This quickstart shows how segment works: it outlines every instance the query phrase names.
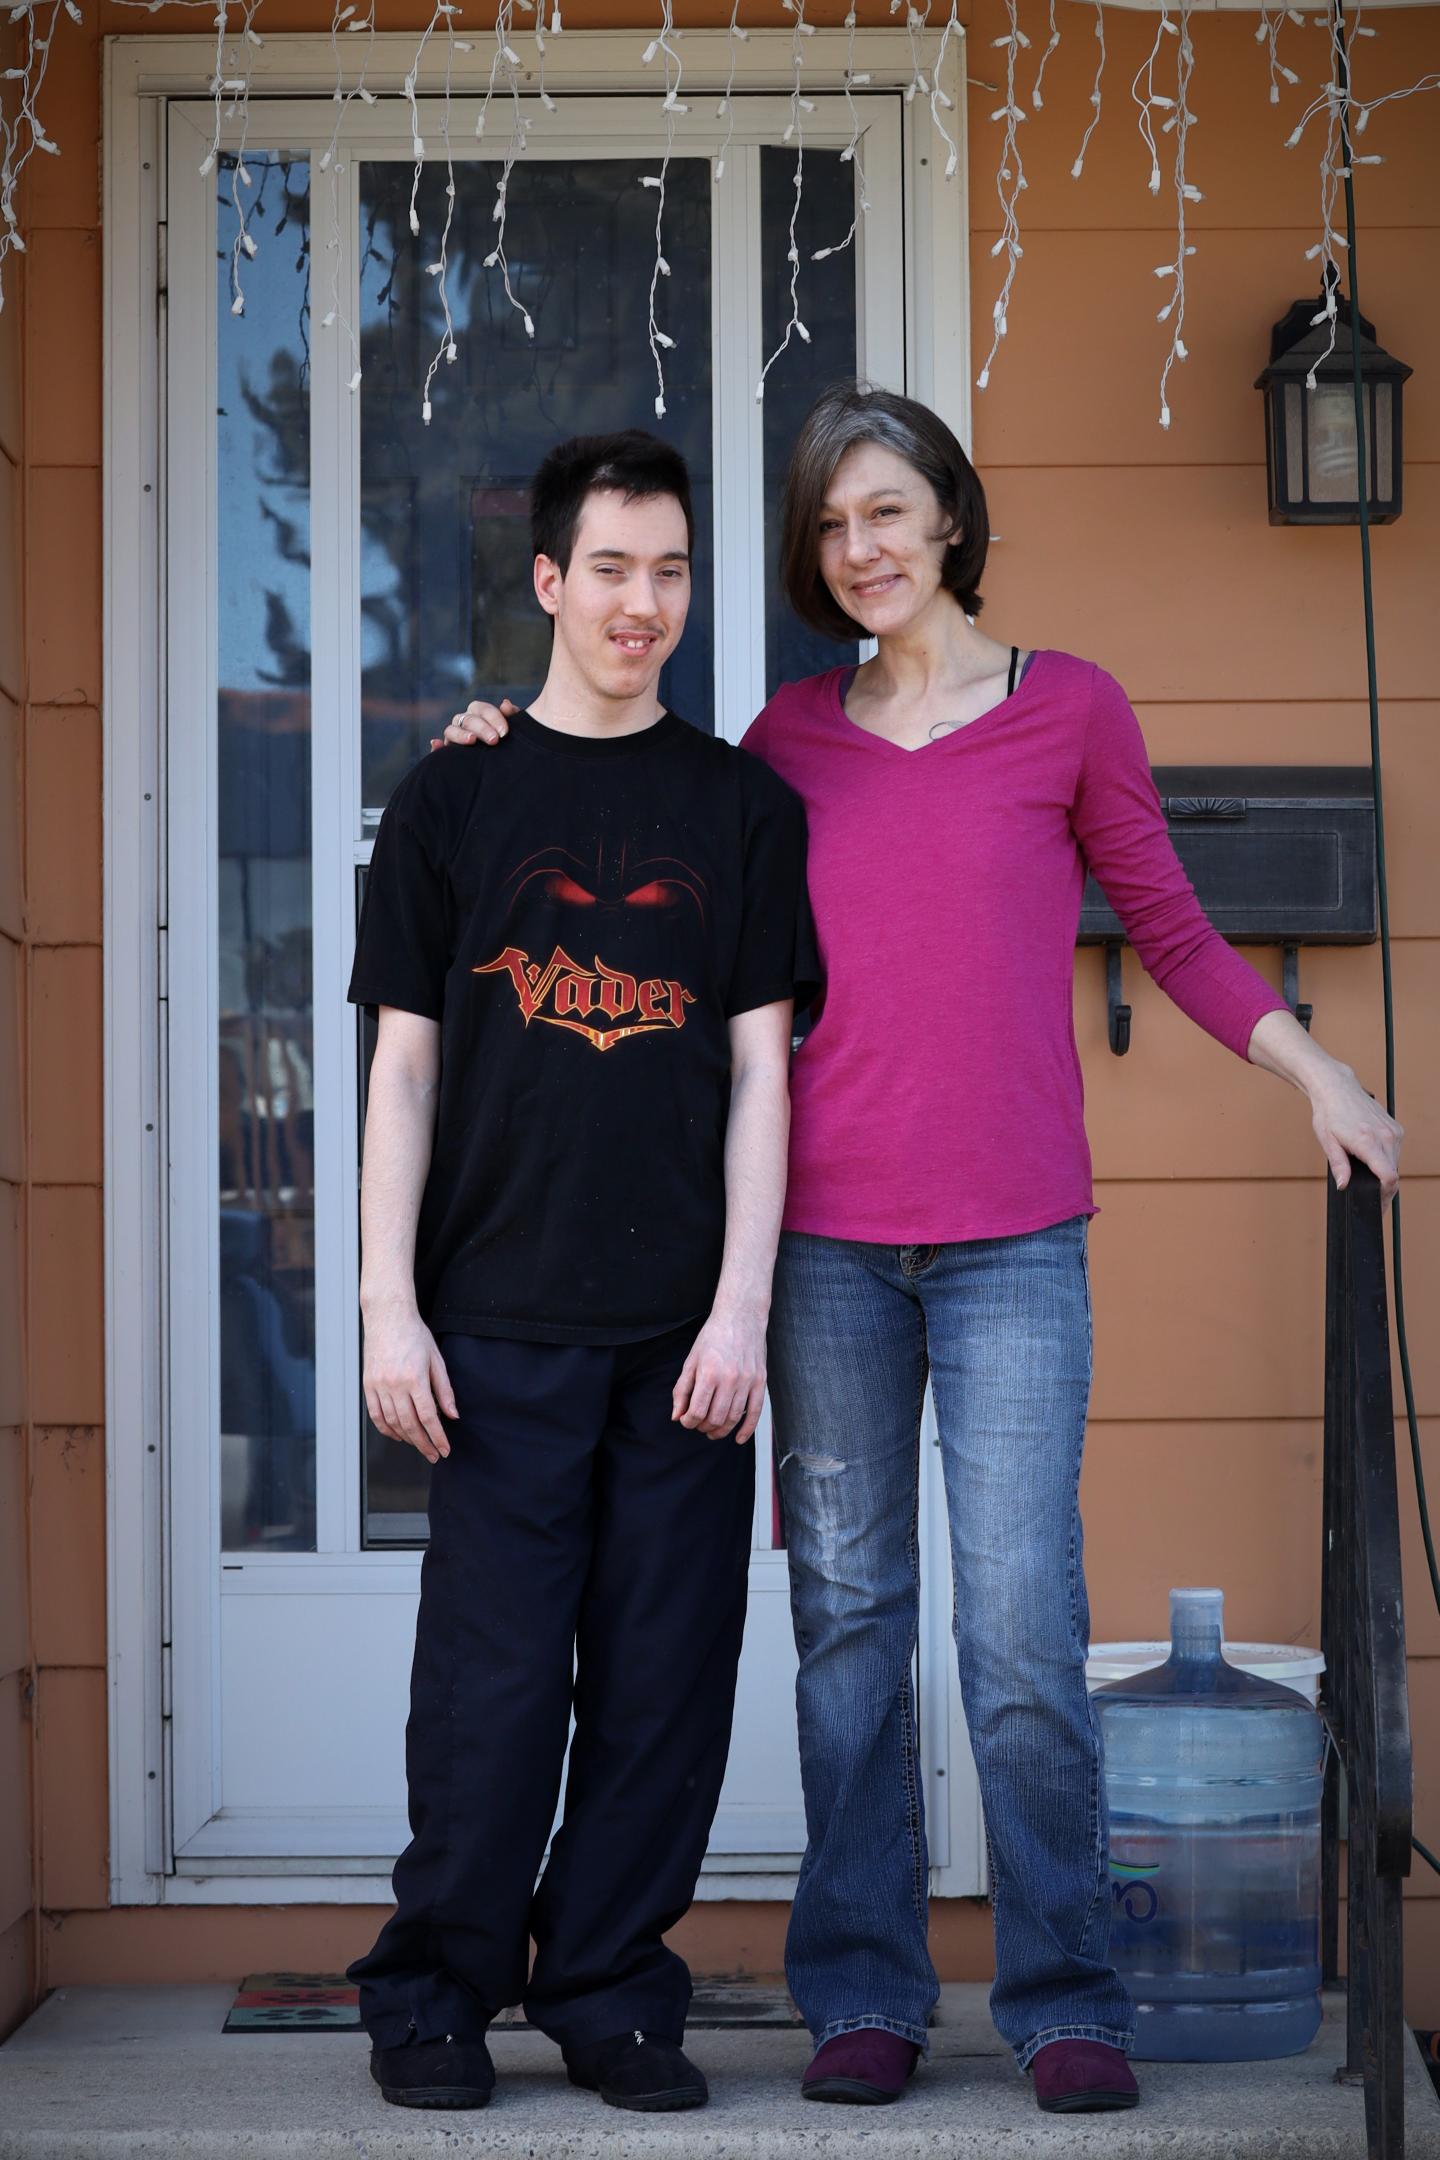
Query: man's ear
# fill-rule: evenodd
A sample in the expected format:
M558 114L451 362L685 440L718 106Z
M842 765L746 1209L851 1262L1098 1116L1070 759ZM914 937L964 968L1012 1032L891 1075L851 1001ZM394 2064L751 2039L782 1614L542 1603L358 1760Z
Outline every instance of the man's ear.
M563 585L564 575L554 560L542 554L536 554L533 566L534 590L541 606L552 618L558 614L561 589Z

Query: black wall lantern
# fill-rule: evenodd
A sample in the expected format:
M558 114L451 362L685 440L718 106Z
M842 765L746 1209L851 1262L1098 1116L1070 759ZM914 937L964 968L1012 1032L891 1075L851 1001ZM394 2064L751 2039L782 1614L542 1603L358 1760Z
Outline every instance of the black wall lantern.
M1265 394L1269 521L1278 525L1359 523L1350 305L1339 296L1334 351L1322 360L1330 336L1322 297L1296 302L1272 330L1270 362L1255 383ZM1371 523L1393 523L1402 509L1402 385L1414 371L1385 352L1375 340L1373 325L1359 317L1361 371L1369 470L1368 513ZM1314 390L1306 382L1313 368L1317 380Z

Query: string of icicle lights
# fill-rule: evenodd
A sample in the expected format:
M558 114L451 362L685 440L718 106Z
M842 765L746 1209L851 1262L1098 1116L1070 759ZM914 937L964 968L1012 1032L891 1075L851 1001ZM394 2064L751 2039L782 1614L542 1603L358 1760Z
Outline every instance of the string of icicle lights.
M506 247L510 182L540 113L558 110L545 82L547 46L563 32L559 0L436 0L404 77L413 149L412 237L419 237L418 192L427 160L444 157L447 202L437 258L426 265L439 301L440 334L421 387L421 418L430 420L436 375L460 350L446 281L457 188L451 131L453 100L481 93L475 135L483 137L498 102L510 122L492 209L493 244L484 259L531 338L536 333L532 309L514 283ZM1356 83L1357 56L1377 33L1358 7L1344 18L1348 66L1334 2L1323 14L1288 5L1257 5L1256 39L1272 106L1295 94L1306 102L1284 141L1290 150L1318 141L1319 238L1304 252L1320 273L1320 313L1334 347L1344 239L1335 222L1348 140L1352 165L1384 162L1365 137L1372 116L1388 105L1440 87L1440 71L1376 93ZM1168 337L1160 375L1159 424L1169 427L1171 373L1185 359L1186 265L1195 252L1186 213L1204 197L1188 171L1195 58L1189 0L1167 0L1132 88L1144 157L1139 178L1158 197L1168 175L1175 202L1175 256L1153 270L1169 287L1156 314ZM1072 177L1079 182L1103 110L1107 52L1103 0L1044 0L1045 42L1030 72L1031 39L1021 27L1017 0L1005 0L1003 102L990 113L1001 132L995 170L1002 231L990 252L1005 264L978 388L986 388L1003 345L1023 256L1019 201L1026 188L1019 129L1045 108L1045 72L1065 33L1069 5L1092 7L1097 62ZM214 29L211 142L201 170L213 172L226 152L230 310L244 314L244 271L261 246L247 217L251 180L245 154L264 0L111 0L112 7L153 15L174 10L199 15ZM47 71L56 34L84 23L96 0L0 0L14 55L0 72L0 308L8 256L25 252L20 182L35 153L58 157L63 149L41 117ZM351 347L350 389L360 386L360 341L347 313L340 185L345 124L354 104L373 106L378 0L332 0L334 131L318 169L330 186L328 297L320 327L341 331ZM642 177L656 195L655 253L645 331L656 380L655 412L665 414L665 361L678 342L664 315L666 182L692 108L680 98L684 33L672 0L648 0L659 12L659 26L641 55L645 67L663 61L663 148L658 169ZM950 41L963 36L954 0L943 23L928 0L869 0L876 29L893 22L908 38L905 101L926 105L949 180L957 173L961 142L940 77ZM791 209L786 232L789 315L756 385L756 398L794 340L807 344L799 238L805 183L805 124L820 83L806 84L807 45L815 30L803 0L781 0L790 18L790 93L784 139L796 149ZM855 165L855 207L848 233L811 253L814 263L845 253L855 242L867 209L863 111L855 96L872 78L856 69L857 6L850 0L844 76L823 86L843 93L852 132L840 158ZM739 55L752 32L741 23L741 0L732 0L727 36L728 74L716 114L727 122L724 140L710 158L715 183L722 186L735 133ZM427 59L444 72L432 95L439 104L438 145L421 132L420 74ZM529 87L519 45L533 36L536 88ZM482 54L477 83L459 63L478 46ZM468 11L474 23L468 37L457 34ZM1038 35L1041 0L1031 0Z

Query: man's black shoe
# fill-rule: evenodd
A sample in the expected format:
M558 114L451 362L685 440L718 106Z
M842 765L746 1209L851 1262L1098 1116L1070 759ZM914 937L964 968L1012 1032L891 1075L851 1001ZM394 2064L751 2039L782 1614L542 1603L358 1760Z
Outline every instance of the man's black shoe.
M565 2055L570 2082L598 2093L608 2105L643 2112L665 2112L700 2107L709 2099L705 2077L676 2044L656 2035L635 2031L618 2035Z
M423 2042L412 2039L400 2047L371 2049L370 2072L387 2102L406 2107L459 2110L485 2107L495 2086L495 2071L483 2040L466 2040L449 2037Z

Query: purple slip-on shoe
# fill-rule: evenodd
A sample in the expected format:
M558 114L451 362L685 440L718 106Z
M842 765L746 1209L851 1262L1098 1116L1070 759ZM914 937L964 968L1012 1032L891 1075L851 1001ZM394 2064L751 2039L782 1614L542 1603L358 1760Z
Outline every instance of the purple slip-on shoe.
M922 2052L916 2045L882 2029L866 2028L836 2036L819 2047L802 2079L802 2097L811 2100L867 2105L885 2104L898 2099Z
M1077 2039L1061 2039L1039 2049L1029 2065L1038 2106L1045 2112L1095 2112L1130 2108L1138 2103L1139 2090L1123 2051L1104 2043Z

